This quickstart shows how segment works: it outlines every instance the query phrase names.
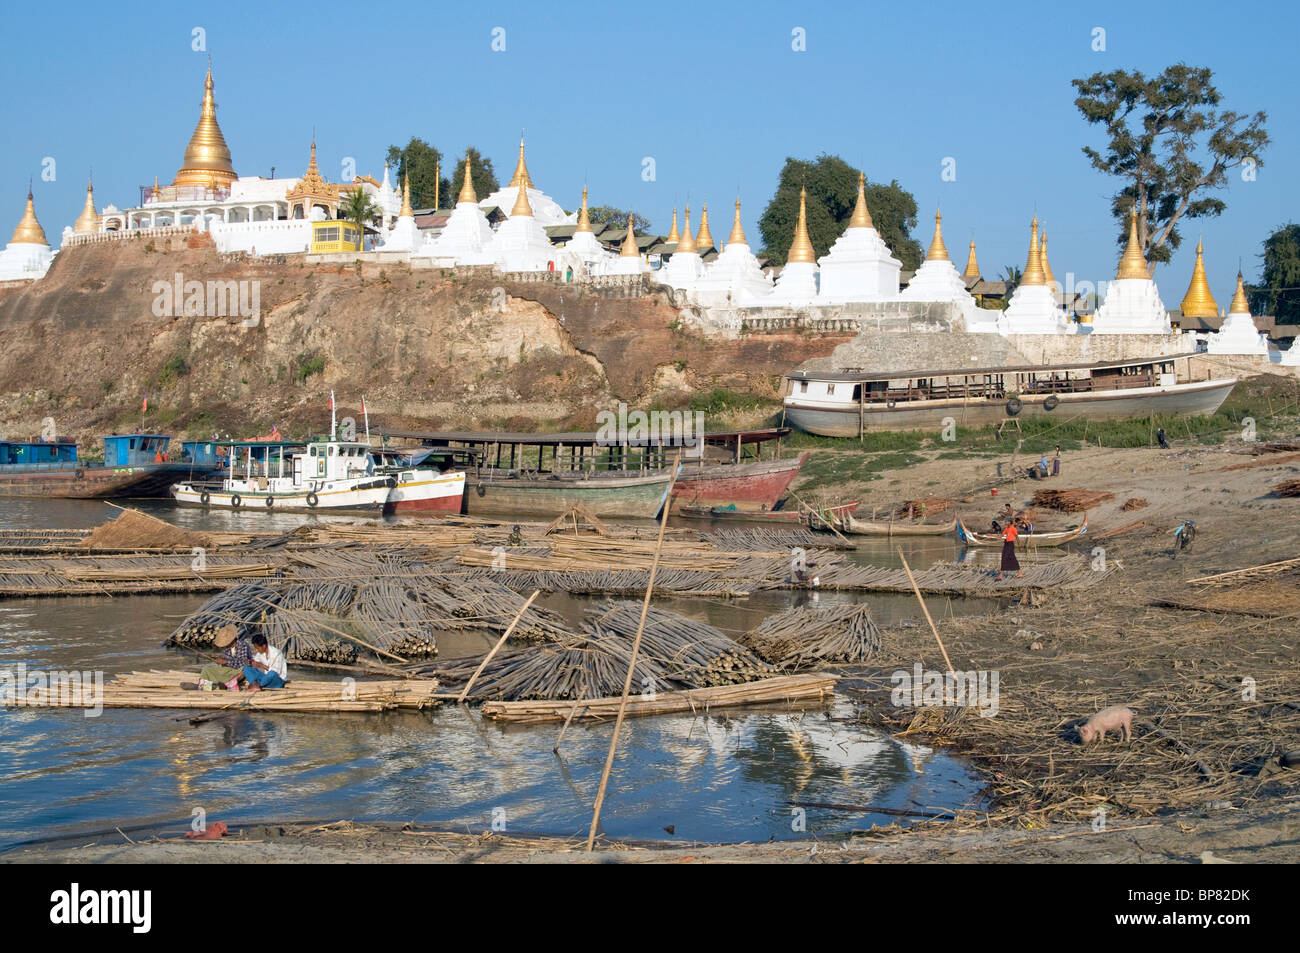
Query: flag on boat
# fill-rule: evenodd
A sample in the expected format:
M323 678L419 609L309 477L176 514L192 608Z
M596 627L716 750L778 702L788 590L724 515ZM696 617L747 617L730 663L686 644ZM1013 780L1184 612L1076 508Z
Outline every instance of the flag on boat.
M144 393L142 401L142 413L146 413L148 408L148 402L147 393Z

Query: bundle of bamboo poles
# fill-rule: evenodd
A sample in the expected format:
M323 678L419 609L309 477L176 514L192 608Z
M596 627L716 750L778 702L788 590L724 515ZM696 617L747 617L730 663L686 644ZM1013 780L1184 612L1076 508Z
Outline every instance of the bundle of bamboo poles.
M721 549L736 551L788 551L792 548L851 549L853 544L822 533L803 528L779 529L764 527L742 529L732 528L721 528L700 536L700 540Z
M856 663L865 661L881 650L881 634L871 618L869 607L863 604L812 608L796 607L770 616L740 640L767 661L785 669L807 668L834 663Z
M1087 510L1114 498L1114 494L1106 491L1094 491L1081 488L1067 488L1063 489L1044 489L1036 491L1032 498L1032 504L1067 512L1073 512Z
M644 593L648 580L649 570L616 570L503 572L485 568L466 569L461 578L470 579L492 578L519 592L530 592L535 589L576 594L638 595ZM721 577L713 573L684 570L665 570L661 568L656 575L655 592L683 595L732 596L739 597L751 594L761 584L756 580L742 580L731 577Z

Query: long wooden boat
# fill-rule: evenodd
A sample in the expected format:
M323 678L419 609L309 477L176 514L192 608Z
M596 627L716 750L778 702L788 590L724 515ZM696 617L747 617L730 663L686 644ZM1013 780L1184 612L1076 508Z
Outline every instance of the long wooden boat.
M506 516L520 514L557 515L580 502L598 517L656 518L667 499L670 474L667 470L656 470L643 473L618 471L528 474L520 471L483 470L466 474L466 507L469 515Z
M841 526L836 527L842 532L855 535L876 536L938 536L950 534L957 528L957 519L944 523L915 523L903 520L875 521L854 519L852 515L846 515Z
M725 506L729 504L751 504L773 510L807 459L808 452L797 457L779 460L718 464L698 466L688 463L684 465L673 490L672 498L673 512L680 513L683 506L702 507Z
M1145 417L1154 414L1205 415L1217 411L1236 384L1236 378L1178 382L1177 368L1190 354L1091 363L879 372L797 370L788 374L784 409L787 420L809 433L849 438L871 431L922 429L939 430L947 417L962 427L984 427L1016 417L1050 416L1068 418L1086 416L1091 419Z
M730 521L741 521L782 524L813 524L819 528L826 525L837 525L858 508L860 501L852 500L847 502L819 509L815 515L797 508L768 510L730 506L700 507L683 505L678 511L678 515L686 517Z
M1016 542L1024 548L1031 546L1057 546L1067 543L1084 535L1088 528L1088 519L1086 513L1080 526L1066 531L1046 532L1020 532ZM962 542L969 546L1001 547L1004 542L1000 534L972 532L959 517L956 522L959 537Z

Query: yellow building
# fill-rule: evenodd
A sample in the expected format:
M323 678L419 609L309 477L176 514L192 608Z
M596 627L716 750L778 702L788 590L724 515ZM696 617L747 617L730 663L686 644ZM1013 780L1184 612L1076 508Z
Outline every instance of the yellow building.
M312 222L312 233L310 249L311 254L319 254L360 251L362 247L363 234L354 223L340 220Z

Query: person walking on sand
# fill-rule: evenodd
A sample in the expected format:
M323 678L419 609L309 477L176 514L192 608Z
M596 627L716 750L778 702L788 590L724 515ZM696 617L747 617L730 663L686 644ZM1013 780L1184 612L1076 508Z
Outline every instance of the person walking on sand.
M1015 545L1019 532L1015 520L1007 525L1003 532L1003 546L999 571L995 581L1001 581L1006 572L1014 570L1017 578L1022 578L1023 575L1015 553Z

